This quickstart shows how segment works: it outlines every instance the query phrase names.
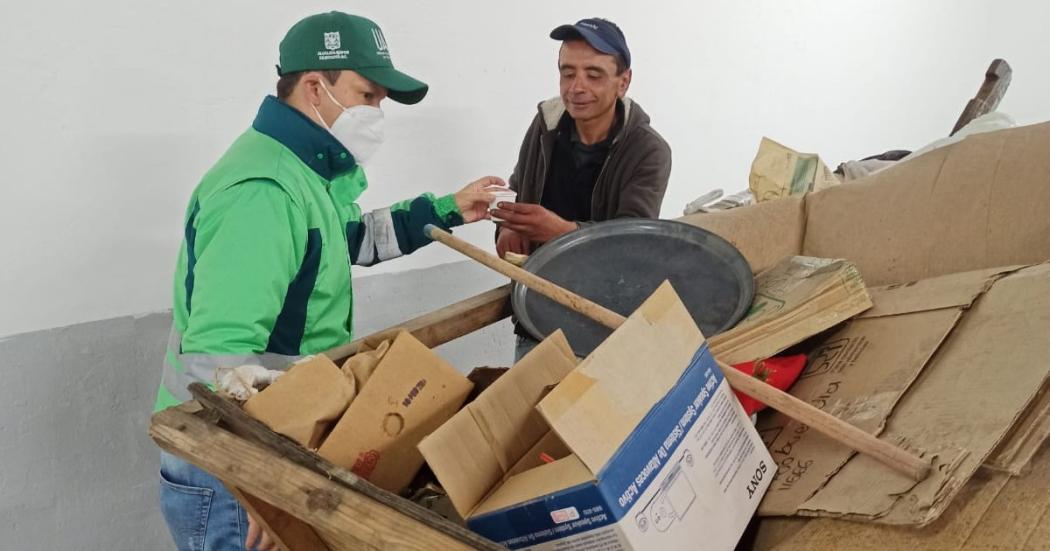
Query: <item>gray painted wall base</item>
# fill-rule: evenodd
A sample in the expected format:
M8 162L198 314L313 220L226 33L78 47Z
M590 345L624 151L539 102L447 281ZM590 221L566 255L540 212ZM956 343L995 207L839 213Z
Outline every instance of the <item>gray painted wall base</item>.
M3 378L0 387L0 549L95 549L118 550L169 549L173 547L157 506L157 449L146 433L160 373L160 365L170 325L169 312L133 317L124 317L23 334L0 339L0 362ZM461 262L420 270L355 278L355 333L362 336L506 283L502 277L472 263ZM477 365L507 366L513 359L513 337L508 320L438 348L439 354L465 373Z

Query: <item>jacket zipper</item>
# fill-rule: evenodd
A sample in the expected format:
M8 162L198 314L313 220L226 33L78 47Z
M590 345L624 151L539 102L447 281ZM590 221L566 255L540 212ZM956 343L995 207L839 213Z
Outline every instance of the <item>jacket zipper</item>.
M616 137L610 147L609 152L608 153L597 178L596 178L594 187L592 188L591 203L591 219L594 220L595 216L595 197L598 187L602 181L602 176L604 175L609 159L612 155L616 146L618 145L619 137Z

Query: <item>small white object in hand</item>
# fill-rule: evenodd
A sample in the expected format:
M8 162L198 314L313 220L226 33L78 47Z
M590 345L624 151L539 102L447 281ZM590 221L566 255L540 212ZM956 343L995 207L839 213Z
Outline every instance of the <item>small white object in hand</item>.
M488 191L494 196L489 206L490 210L497 209L500 202L516 202L517 193L507 188L499 188L499 190L491 189L491 188L485 191ZM492 220L499 221L503 221L497 217L492 217Z
M264 387L272 383L285 372L277 370L270 370L258 365L245 365L234 368L221 368L216 371L218 389L239 401L245 401L258 392L258 387Z

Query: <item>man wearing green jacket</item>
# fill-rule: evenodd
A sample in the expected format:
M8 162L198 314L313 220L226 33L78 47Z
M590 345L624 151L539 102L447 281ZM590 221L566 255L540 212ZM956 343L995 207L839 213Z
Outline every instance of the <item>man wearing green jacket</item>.
M189 200L175 280L172 336L168 346L155 409L163 409L189 399L185 386L194 381L214 383L217 368L256 365L281 370L303 355L316 354L352 339L351 264L370 265L407 254L428 243L422 228L429 223L446 229L485 218L491 195L484 189L504 183L496 177L481 178L454 194L438 197L428 194L365 214L355 202L368 185L362 166L382 142L382 102L386 97L403 104L415 104L424 98L428 85L394 69L383 32L369 19L336 12L311 16L294 25L281 42L277 96L265 98L254 121L203 178ZM218 480L172 455L161 453L161 507L178 549L216 549L271 548L271 543Z

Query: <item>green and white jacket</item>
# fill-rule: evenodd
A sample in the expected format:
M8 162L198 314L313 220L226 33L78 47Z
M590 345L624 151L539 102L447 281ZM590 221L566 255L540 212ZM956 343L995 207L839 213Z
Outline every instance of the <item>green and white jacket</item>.
M347 150L327 130L271 95L265 99L251 128L242 134L204 177L190 199L174 285L173 325L155 411L190 399L186 387L192 381L214 384L215 368L253 364L281 370L303 355L314 354L350 341L352 333L351 264L370 265L412 252L430 242L422 230L428 222L447 229L464 223L452 195L437 198L428 194L365 214L355 202L367 187L366 175Z

